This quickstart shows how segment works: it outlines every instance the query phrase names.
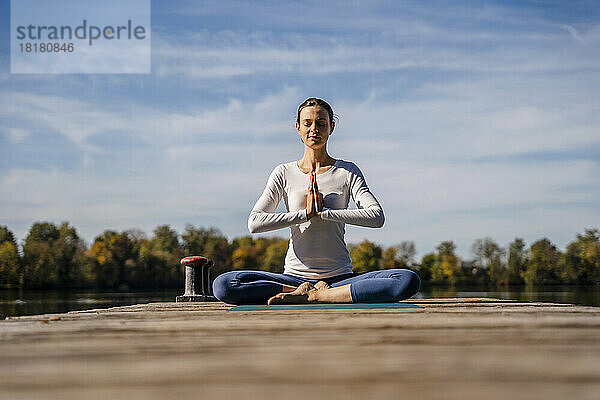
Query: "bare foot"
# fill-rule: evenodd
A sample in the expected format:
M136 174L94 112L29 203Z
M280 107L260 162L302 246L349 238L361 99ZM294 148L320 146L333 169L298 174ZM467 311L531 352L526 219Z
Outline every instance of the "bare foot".
M284 293L280 293L270 298L267 303L269 305L274 304L305 303L309 302L309 291L314 291L315 287L312 283L308 282L304 282L299 286L292 292Z
M314 286L314 287L316 290L329 289L330 287L330 285L323 281L318 281Z

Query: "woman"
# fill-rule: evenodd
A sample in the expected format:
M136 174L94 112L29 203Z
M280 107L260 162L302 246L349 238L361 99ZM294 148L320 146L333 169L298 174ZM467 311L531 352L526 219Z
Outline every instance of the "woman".
M330 105L322 99L309 98L300 105L297 113L296 128L304 145L304 155L300 160L278 165L270 175L265 189L249 215L248 226L251 234L290 227L291 233L283 274L260 271L237 270L225 273L217 277L213 284L213 293L219 300L233 304L265 304L315 302L347 303L356 302L394 302L411 297L419 290L420 280L416 273L405 269L391 269L358 274L352 272L351 259L344 240L345 224L377 228L383 226L384 216L381 206L370 191L360 170L354 163L332 158L327 151L327 142L335 127L333 111ZM287 212L280 213L274 212L283 196ZM350 196L359 209L347 210Z

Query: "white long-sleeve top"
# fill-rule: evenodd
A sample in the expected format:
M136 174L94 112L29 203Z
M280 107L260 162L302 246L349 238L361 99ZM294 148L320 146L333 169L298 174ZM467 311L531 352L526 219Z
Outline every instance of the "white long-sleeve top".
M321 279L352 272L351 260L344 238L346 224L378 228L384 225L383 209L368 187L362 172L352 161L336 160L333 166L326 172L316 175L318 189L323 195L324 208L320 218L316 216L307 221L306 204L310 175L302 172L295 161L278 165L269 176L265 189L253 208L248 219L248 228L251 233L259 233L289 227L291 232L288 249L285 260L284 273L311 279ZM278 213L274 212L283 196L287 212ZM351 196L358 209L347 210Z

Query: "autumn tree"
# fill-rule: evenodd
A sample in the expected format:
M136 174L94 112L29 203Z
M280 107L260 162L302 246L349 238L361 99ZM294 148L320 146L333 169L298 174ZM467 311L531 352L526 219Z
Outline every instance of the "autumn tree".
M288 248L288 240L284 239L276 239L266 248L263 262L263 266L264 270L272 272L281 273L285 262L285 258Z
M0 243L11 242L16 248L17 244L14 234L9 230L7 226L1 225L0 226Z
M400 262L398 255L398 251L396 246L391 246L383 250L381 258L380 265L382 269L388 269L397 268Z
M232 243L232 267L235 269L259 269L258 253L255 246L255 242L251 236L243 236L245 237L236 238Z
M278 237L253 239L250 235L234 239L231 244L232 252L232 266L236 269L254 269L278 272L282 271L286 252L287 252L288 240Z
M102 288L125 289L129 288L131 271L135 269L135 265L137 258L135 251L134 244L129 235L125 232L118 233L109 230L96 237L93 244L87 253L92 260L94 273L97 286Z
M232 268L242 269L259 269L281 273L289 240L276 237L254 239L250 236L238 237L231 242L216 228L204 228L187 225L182 236L167 225L158 225L150 239L141 231L135 229L123 232L107 231L95 238L89 251L73 226L65 222L58 226L49 222L35 222L25 238L21 252L12 232L5 226L0 226L0 287L21 286L27 288L88 287L92 281L99 287L117 289L182 287L184 276L179 260L186 255L201 255L215 260L215 267L210 271L213 277ZM414 268L424 282L455 283L458 279L470 283L519 284L524 282L529 285L563 283L590 285L600 285L600 230L587 228L583 234L578 234L562 254L547 238L536 241L527 249L524 240L516 237L506 251L489 238L477 239L473 245L474 260L462 262L455 254L456 245L451 241L441 242L432 253L423 256L420 265L415 263L415 244L409 240L385 249L367 240L348 246L355 271L360 272L394 268Z
M400 244L386 248L382 253L381 260L381 269L402 268L410 268L414 266L415 260L416 250L414 242L410 241L402 241Z
M258 269L264 270L265 257L267 248L275 241L271 238L257 238L254 242L254 248L257 265Z
M381 269L380 268L380 263L382 255L382 248L374 243L367 240L364 240L356 246L350 246L351 251L350 251L354 272L367 272Z
M431 277L432 281L441 283L444 282L452 284L455 283L460 272L460 263L458 258L455 254L456 245L451 241L445 241L440 243L436 248L437 252L436 256L436 260L432 268L432 273Z
M0 287L12 287L20 284L20 271L21 261L16 240L13 233L5 226L0 226Z

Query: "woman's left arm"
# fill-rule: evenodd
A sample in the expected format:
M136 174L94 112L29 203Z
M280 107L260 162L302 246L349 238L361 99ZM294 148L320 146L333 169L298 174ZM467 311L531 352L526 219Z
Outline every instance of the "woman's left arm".
M354 171L351 172L349 185L351 194L358 209L353 210L343 209L328 209L321 212L321 219L326 220L367 227L379 228L383 226L385 219L382 207L369 189L362 173L357 166Z

